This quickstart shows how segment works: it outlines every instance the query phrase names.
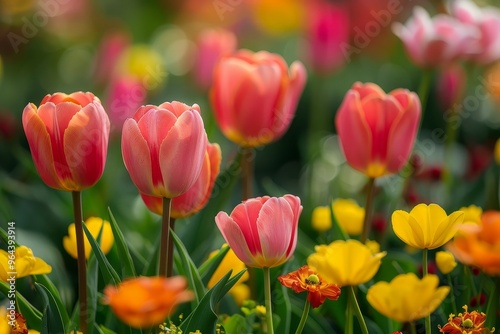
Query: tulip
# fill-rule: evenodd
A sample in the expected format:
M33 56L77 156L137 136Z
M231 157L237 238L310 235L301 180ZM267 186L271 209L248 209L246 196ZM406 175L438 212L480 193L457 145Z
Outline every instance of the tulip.
M101 239L100 246L103 253L106 254L110 251L112 247L114 242L114 238L112 230L109 222L100 218L94 217L89 217L85 222L86 226L96 241L101 232ZM63 246L67 253L71 255L73 258L77 259L76 236L75 224L71 224L68 228L68 236L63 237ZM88 259L90 255L91 251L90 243L86 235L84 237L85 258Z
M475 205L470 205L466 207L462 207L458 210L464 212L464 223L480 224L481 223L481 219L483 212L482 208Z
M326 281L334 283L340 286L353 286L366 283L377 273L381 263L381 259L387 254L384 252L373 254L367 246L356 240L352 239L346 241L340 240L335 241L328 245L320 245L315 247L315 252L308 257L307 262L310 267L323 277Z
M210 29L204 31L199 35L197 43L198 49L195 65L195 77L199 86L204 89L209 89L212 83L214 69L217 63L222 57L231 55L232 53L236 51L237 42L236 35L231 31L222 29L214 30Z
M117 286L107 286L104 290L104 303L109 305L120 320L129 325L136 328L145 328L158 325L164 322L175 310L178 304L194 299L194 292L186 290L187 286L187 280L181 276L166 278L165 277L139 277L123 281Z
M42 179L49 186L56 189L68 191L79 191L93 186L101 178L104 168L106 159L110 125L109 120L98 98L91 93L76 92L69 95L62 93L57 93L45 96L38 109L33 103L28 104L23 111L22 120L24 129L36 168Z
M460 224L462 224L465 214L461 211L456 211L448 216L444 210L438 204L419 204L412 209L409 213L402 210L396 210L392 215L392 224L395 234L405 243L410 246L420 249L434 249L442 246L450 240L456 233Z
M133 182L141 193L151 196L173 198L185 193L196 181L200 174L205 158L207 139L198 105L188 106L179 102L166 102L158 106L147 105L138 109L133 118L126 119L122 132L122 150L123 160Z
M365 214L365 209L359 206L354 200L348 199L337 199L333 201L332 206L334 216L341 229L350 235L358 235L362 233L363 223L364 218Z
M214 80L210 95L212 107L218 125L225 136L232 141L243 147L255 147L265 145L278 139L286 132L293 118L297 104L306 80L306 74L304 66L298 61L291 64L290 71L281 56L263 51L253 53L247 50L241 50L234 55L222 58L216 67L214 74Z
M274 36L280 36L287 35L296 31L299 29L304 21L304 2L300 0L276 0L272 1L260 0L248 1L251 10L252 18L255 24L264 34Z
M336 126L340 139L342 148L348 163L355 169L372 178L378 177L399 172L408 160L416 137L421 111L420 102L416 94L404 89L397 89L387 94L378 86L372 83L362 84L357 81L347 93L336 116Z
M9 252L0 249L0 281L6 282L11 276L10 274L14 272L16 278L27 277L25 276L47 274L52 271L52 267L46 263L42 258L35 257L31 249L25 246L20 246L11 251L9 247ZM14 264L10 263L14 260Z
M299 197L291 195L286 195L282 197L260 197L247 200L236 206L230 215L222 211L217 214L215 221L224 238L231 248L242 262L251 267L264 268L270 268L278 266L284 263L292 256L296 246L298 221L302 208Z
M311 220L311 224L313 229L319 232L325 232L331 229L332 225L331 214L330 208L327 206L320 206L313 209Z
M206 150L204 162L199 176L195 183L183 194L173 198L171 205L171 217L177 219L188 217L200 211L206 204L210 198L215 182L220 170L221 156L221 150L219 145L209 143ZM158 197L149 196L141 193L141 196L146 205L151 211L160 215L163 213L162 198Z
M460 102L466 87L467 75L463 67L459 64L454 64L444 68L440 71L437 86L437 93L440 104L444 111L451 112L456 104Z
M146 89L138 79L134 77L122 76L111 81L107 99L107 108L112 125L115 131L121 132L122 127L125 120L132 117L137 109L145 102L147 94Z
M440 251L435 254L436 258L435 260L438 268L442 274L446 275L452 271L457 265L457 264L454 257L452 253L447 251Z
M405 45L407 53L413 62L422 67L433 67L448 64L453 61L460 58L465 58L478 51L474 42L480 32L474 27L467 27L456 19L448 15L437 15L431 19L427 11L420 6L416 6L413 11L413 15L405 25L398 23L394 23L392 27L395 34L402 40Z
M477 47L476 51L471 57L472 60L482 65L490 64L500 59L500 36L498 32L500 29L500 10L495 7L479 7L473 2L469 0L457 0L450 3L451 7L450 10L453 15L466 26L467 29L474 30L479 30L479 34L474 35L476 37L474 46Z
M450 291L450 287L438 287L439 283L439 278L435 275L428 275L420 279L412 273L398 275L390 282L378 282L369 288L366 296L368 301L372 307L385 316L399 322L412 322L427 316L436 310Z

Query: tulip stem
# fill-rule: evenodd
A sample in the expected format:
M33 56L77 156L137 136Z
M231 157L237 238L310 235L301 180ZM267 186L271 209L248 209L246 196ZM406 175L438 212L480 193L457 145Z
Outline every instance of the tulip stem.
M261 269L263 269L264 275L265 303L266 311L267 333L270 334L274 334L272 314L271 293L270 271L270 268L265 267Z
M497 317L497 311L500 305L500 276L496 276L494 279L493 291L494 292L490 293L491 298L488 302L486 310L486 327L488 328L492 328L495 324Z
M84 334L88 334L87 315L87 294L86 271L86 263L85 248L83 226L82 204L80 191L73 191L72 194L75 229L76 234L77 254L78 277L79 299L79 325L80 331Z
M410 333L413 334L417 334L415 322L413 320L410 324Z
M427 102L428 95L429 95L432 72L432 71L428 69L423 72L421 80L418 91L418 96L420 100L422 113L421 112L420 123L419 129L420 128L423 121Z
M450 301L452 305L452 310L453 314L457 315L457 310L456 303L453 286L451 275L449 272L447 275L448 282L450 289Z
M346 317L345 334L353 334L353 304L354 302L350 293L348 293L347 307L346 312Z
M367 192L366 199L365 212L363 224L363 229L361 239L361 241L364 245L368 239L370 233L371 219L371 214L373 202L374 192L374 188L375 178L370 178L367 184Z
M301 334L304 327L306 323L310 309L310 303L306 298L306 300L303 312L301 318L300 322L295 333L296 334Z
M253 166L254 152L252 148L248 147L242 147L241 167L242 177L242 189L243 201L249 199L252 195L253 170Z
M174 245L173 238L171 233L169 233L168 247L167 260L167 277L171 277L173 274L173 261ZM169 221L169 227L171 231L174 231L175 223L176 219L174 218L170 218Z
M350 308L353 309L355 314L358 319L359 325L360 325L362 334L369 334L366 323L364 319L360 308L355 294L354 287L352 286L348 286L348 291L351 302Z
M162 216L161 237L160 251L159 266L159 275L161 276L168 277L167 270L167 264L169 245L170 237L171 239L170 232L170 221L171 199L169 198L163 197L163 212Z
M422 259L423 277L424 277L428 275L428 249L424 247L422 255ZM428 334L432 334L431 329L431 323L430 312L425 318L425 333Z

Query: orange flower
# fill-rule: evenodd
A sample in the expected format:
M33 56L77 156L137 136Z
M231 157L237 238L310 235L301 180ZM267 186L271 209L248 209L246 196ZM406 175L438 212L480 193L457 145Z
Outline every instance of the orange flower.
M495 329L490 330L483 326L486 320L486 315L481 312L473 311L469 314L467 305L463 306L465 313L459 313L457 317L453 314L450 314L448 323L444 327L438 326L441 333L454 334L480 334L493 333Z
M448 249L454 254L457 260L467 265L472 265L481 269L486 273L490 275L500 275L500 211L485 211L482 216L480 224L464 224L459 230L455 236L454 240L448 245Z
M341 292L340 288L335 284L325 282L322 278L306 265L295 271L285 275L278 277L278 279L282 285L293 290L297 293L308 291L308 296L307 298L313 308L318 307L323 304L326 298L333 300L337 300Z
M193 299L193 293L186 290L187 285L187 281L184 277L178 276L169 278L161 277L141 277L125 280L117 286L107 286L104 291L105 296L104 303L110 305L114 313L125 323L133 327L140 328L145 328L158 325L164 322L164 320L174 312L177 305L183 302Z

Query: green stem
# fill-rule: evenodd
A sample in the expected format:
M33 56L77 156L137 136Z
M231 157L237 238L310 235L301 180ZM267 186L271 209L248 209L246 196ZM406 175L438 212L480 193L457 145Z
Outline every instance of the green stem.
M417 334L415 322L413 320L410 324L410 333L413 334Z
M494 279L494 284L493 289L494 289L492 293L490 293L491 298L488 302L486 312L486 327L491 329L495 324L497 317L497 311L500 305L500 276L496 276Z
M251 198L252 194L253 170L253 166L254 152L253 148L247 147L242 147L241 165L242 171L242 189L243 201L247 200L247 199Z
M297 334L301 334L304 327L306 323L310 309L310 303L306 298L306 300L303 312L301 318L300 322L295 333Z
M363 224L363 229L361 239L361 241L364 245L368 239L370 233L371 221L371 214L373 203L375 178L370 178L367 184L367 192L366 199L365 212Z
M452 305L452 310L453 314L457 315L458 314L457 311L456 303L453 286L451 275L449 272L447 275L448 282L450 289L450 301Z
M346 312L346 317L345 334L353 334L353 303L354 303L352 295L348 293L347 307Z
M421 104L421 115L419 128L420 128L423 121L426 108L427 101L430 89L430 86L432 74L432 70L428 69L426 69L423 73L419 87L418 92L418 96L420 100Z
M266 313L267 333L270 334L274 334L272 314L271 293L270 271L270 269L266 267L263 268L264 274L264 285Z
M171 277L173 274L173 263L174 243L173 238L171 233L169 233L168 247L167 258L167 277ZM176 219L174 218L170 218L169 222L169 226L171 231L174 231L175 223Z
M359 325L360 325L362 334L369 334L366 323L364 319L355 294L354 287L352 286L348 286L348 291L351 298L352 299L351 308L353 308L355 314L358 319Z
M426 249L423 249L422 260L423 276L427 276L428 274L428 249L424 248ZM431 329L431 321L430 314L428 314L425 318L425 333L428 334L432 334Z
M161 229L160 257L159 260L159 275L162 276L168 277L167 270L167 265L169 241L171 237L170 234L170 217L171 203L171 199L164 197L163 201L162 224Z
M83 226L83 220L81 198L81 191L73 191L72 194L76 239L77 249L78 283L79 297L79 325L80 331L84 334L88 334L87 313L87 294L86 271L86 263L85 248Z

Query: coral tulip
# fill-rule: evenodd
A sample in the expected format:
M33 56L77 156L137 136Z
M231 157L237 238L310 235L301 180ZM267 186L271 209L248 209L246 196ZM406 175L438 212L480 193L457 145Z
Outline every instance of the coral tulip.
M482 214L481 223L477 224L463 224L455 236L454 240L446 246L454 254L458 261L468 265L472 265L482 269L486 274L500 276L500 211L487 211Z
M106 254L110 251L112 247L114 242L114 238L110 223L109 222L97 217L89 217L85 222L86 227L88 228L94 238L96 241L101 232L101 240L100 244L102 252ZM68 236L63 237L63 246L67 253L76 259L78 258L77 254L75 225L73 222L68 228ZM90 243L86 235L84 235L84 240L85 258L88 259L90 255L91 251Z
M439 278L435 275L430 274L420 279L413 273L397 275L391 282L378 282L369 288L367 294L367 300L378 312L391 319L401 322L411 322L426 317L435 310L439 306L450 291L450 287L438 287L439 283Z
M101 178L105 165L110 127L109 119L98 98L91 93L76 92L69 95L62 93L57 93L45 96L38 108L32 103L28 104L23 111L22 120L25 133L28 141L35 166L44 182L49 186L56 189L68 191L80 191L94 185Z
M399 172L408 160L415 140L421 113L420 100L416 94L404 89L397 89L387 94L378 86L372 83L363 84L356 82L346 95L336 117L336 126L341 142L341 146L348 163L355 169L372 178L378 177Z
M178 304L194 299L194 292L186 290L187 286L187 280L181 276L168 278L162 277L139 277L123 281L117 286L107 286L104 291L105 296L104 303L109 305L120 320L129 325L136 328L144 328L158 325L164 322L166 318L172 314Z
M448 216L444 210L438 204L419 204L412 209L409 213L402 210L396 210L392 215L392 224L394 232L403 242L412 247L420 249L434 249L442 246L450 240L454 236L458 229L459 225L463 223L464 213L461 211L456 211Z
M281 56L263 51L253 53L247 50L241 50L232 56L222 58L216 67L214 73L214 80L211 92L211 102L217 123L224 135L232 141L243 147L255 147L267 144L278 139L286 132L293 118L297 104L306 80L306 74L304 66L298 60L292 64L289 71L286 63Z
M216 223L224 238L240 260L250 267L269 268L279 266L288 260L294 253L297 241L297 232L299 216L302 210L300 203L300 198L292 195L286 195L278 198L269 196L249 199L236 206L229 216L226 212L219 212L215 219Z
M20 246L12 250L9 247L9 251L0 250L0 281L6 282L10 278L12 273L15 273L15 277L19 278L31 275L36 275L47 274L52 271L52 267L43 260L41 258L35 257L31 249L25 246Z
M414 8L413 15L405 25L398 23L393 23L393 31L404 43L408 54L413 61L418 65L424 67L432 67L447 64L459 58L465 58L478 51L474 42L480 32L474 27L467 27L458 20L448 15L442 14L430 18L429 13L421 7L418 6Z
M122 150L123 160L133 182L141 193L151 196L171 198L178 196L186 192L196 181L200 174L205 159L207 138L198 105L188 106L179 102L166 102L158 106L147 105L139 108L132 118L126 119L122 131Z
M328 245L320 245L315 247L315 252L308 257L307 261L308 265L326 280L341 286L353 286L365 283L372 279L380 267L381 259L387 254L384 252L373 254L367 246L356 240L352 239L345 241L339 240L335 241Z
M221 156L221 150L219 145L209 143L206 150L205 159L199 176L195 183L183 194L173 198L171 204L171 217L177 219L188 217L200 211L206 204L210 198L215 182L220 170ZM153 212L162 215L163 211L162 198L158 197L149 196L141 193L141 196L147 207Z

